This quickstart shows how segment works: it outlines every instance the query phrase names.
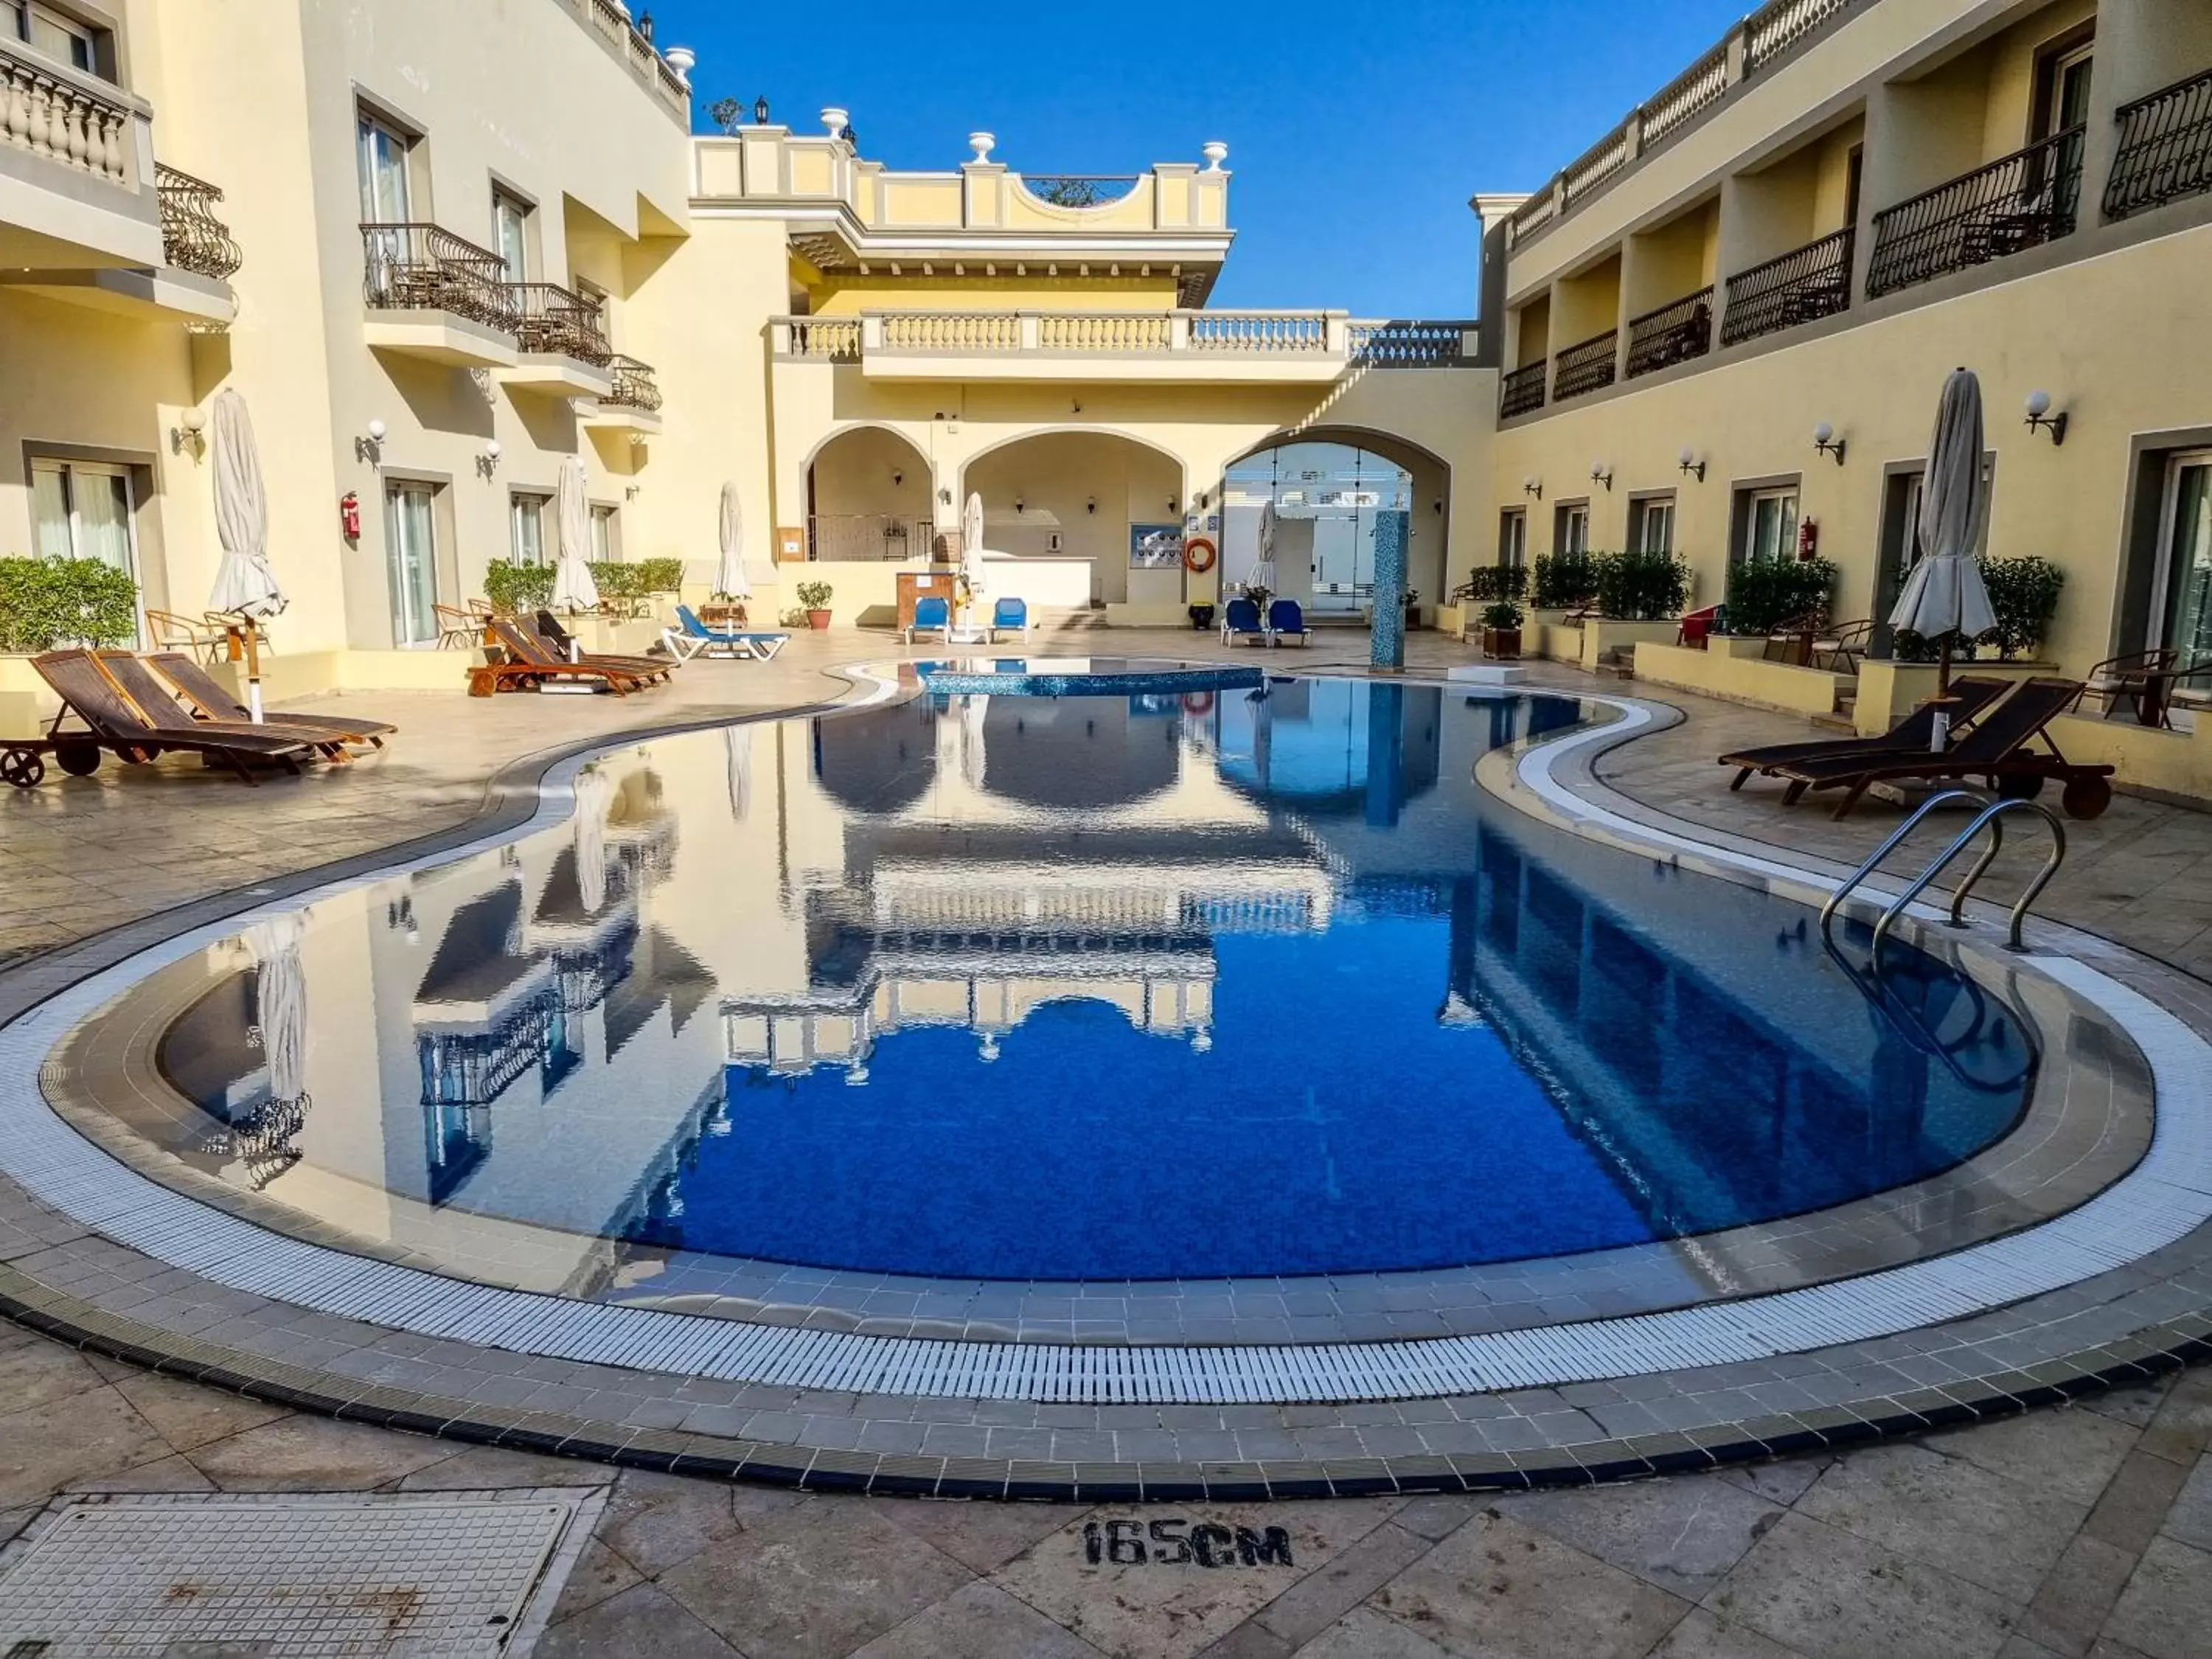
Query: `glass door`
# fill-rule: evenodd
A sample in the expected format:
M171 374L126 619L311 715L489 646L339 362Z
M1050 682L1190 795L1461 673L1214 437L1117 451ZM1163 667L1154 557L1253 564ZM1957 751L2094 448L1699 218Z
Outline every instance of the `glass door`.
M1799 500L1796 489L1755 492L1752 499L1744 557L1753 561L1775 560L1795 556Z
M506 282L520 284L529 280L529 264L527 243L527 209L516 199L502 192L495 191L494 199L496 249L501 259Z
M406 232L398 228L410 221L411 210L406 140L393 129L364 113L358 118L357 160L362 223L392 227L367 238L367 282L372 304L390 304L398 267L408 257Z
M440 635L434 608L437 597L432 489L427 485L391 483L386 492L388 583L395 645L402 647L435 645Z
M544 521L548 498L538 495L517 492L511 496L511 557L517 565L539 566L544 563Z
M2155 615L2163 619L2160 643L2178 652L2185 665L2212 659L2212 450L2177 454L2168 465L2160 532L2161 556ZM2212 685L2212 673L2193 676L2183 684L2194 690Z
M129 470L115 465L34 459L31 461L34 549L39 557L96 560L137 582L133 501Z

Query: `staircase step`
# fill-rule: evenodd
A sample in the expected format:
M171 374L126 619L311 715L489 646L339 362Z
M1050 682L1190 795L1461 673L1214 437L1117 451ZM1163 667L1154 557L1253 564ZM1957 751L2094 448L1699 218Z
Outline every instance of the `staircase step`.
M1855 720L1849 710L1833 714L1815 714L1810 716L1811 723L1817 727L1846 732L1855 732L1856 729Z

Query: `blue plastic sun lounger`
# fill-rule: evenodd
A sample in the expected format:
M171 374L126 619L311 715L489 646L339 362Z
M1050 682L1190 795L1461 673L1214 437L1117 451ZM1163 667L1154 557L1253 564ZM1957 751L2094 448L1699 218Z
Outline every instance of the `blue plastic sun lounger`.
M905 641L911 645L918 633L938 632L949 646L950 641L951 609L948 599L940 596L926 596L915 599L912 623L905 631Z
M1232 643L1237 638L1249 638L1264 644L1268 637L1257 603L1249 598L1240 597L1228 599L1222 620L1220 635L1223 644Z

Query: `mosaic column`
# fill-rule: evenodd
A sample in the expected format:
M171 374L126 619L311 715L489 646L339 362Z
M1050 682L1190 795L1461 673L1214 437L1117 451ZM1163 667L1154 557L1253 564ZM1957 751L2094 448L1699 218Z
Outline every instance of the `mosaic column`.
M1404 661L1404 622L1409 514L1401 511L1384 511L1376 514L1374 533L1375 550L1370 657L1372 665L1381 668L1401 669Z

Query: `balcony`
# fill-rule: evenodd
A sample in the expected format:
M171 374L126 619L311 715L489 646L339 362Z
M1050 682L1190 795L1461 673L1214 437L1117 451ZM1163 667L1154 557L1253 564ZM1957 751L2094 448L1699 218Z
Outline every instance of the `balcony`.
M224 198L222 190L167 164L156 164L160 221L167 265L216 281L226 281L243 265L242 252L213 209Z
M516 368L522 317L500 257L434 225L418 223L371 223L362 225L365 254L366 343L374 349L455 368Z
M1714 289L1709 287L1631 320L1626 374L1631 379L1700 357L1712 349Z
M1731 345L1837 313L1850 307L1856 231L1847 228L1729 277L1721 337L1723 345Z
M151 149L149 111L145 104L112 84L45 55L11 38L0 37L0 149L9 152L10 164L0 167L0 265L15 272L124 266L151 270L163 264Z
M2212 189L2212 70L2208 70L2117 110L2118 145L2104 197L2104 215L2114 221Z
M1870 299L2028 251L2072 234L2075 224L2087 128L2080 125L2008 155L1877 214L1868 284Z
M811 514L807 520L807 556L810 561L848 562L896 562L930 558L934 533L934 523L929 517L912 518L890 514Z
M1546 402L1548 362L1540 361L1504 374L1501 382L1500 418L1508 418L1541 409Z
M242 265L241 252L212 209L222 198L221 191L177 169L157 164L157 224L162 246L160 260L144 267L88 264L71 268L25 268L0 272L0 286L92 309L181 321L190 333L224 333L237 313L237 300L228 281Z
M536 282L507 283L516 320L514 331L520 354L519 363L501 374L501 381L511 387L561 396L580 395L603 398L613 390L612 356L598 304L559 284Z
M1613 385L1616 376L1618 349L1618 330L1611 330L1563 349L1555 356L1553 395L1555 401L1562 401Z
M870 378L914 380L1104 380L1137 382L1327 382L1351 370L1466 367L1474 356L1474 324L1455 321L1353 319L1336 312L1174 310L1133 312L871 312L856 318L783 318L772 322L773 349L779 361L855 364Z
M663 426L659 412L663 402L652 367L626 355L612 354L605 365L611 380L611 388L590 404L578 404L580 423L587 427L621 428L644 434L658 433Z

